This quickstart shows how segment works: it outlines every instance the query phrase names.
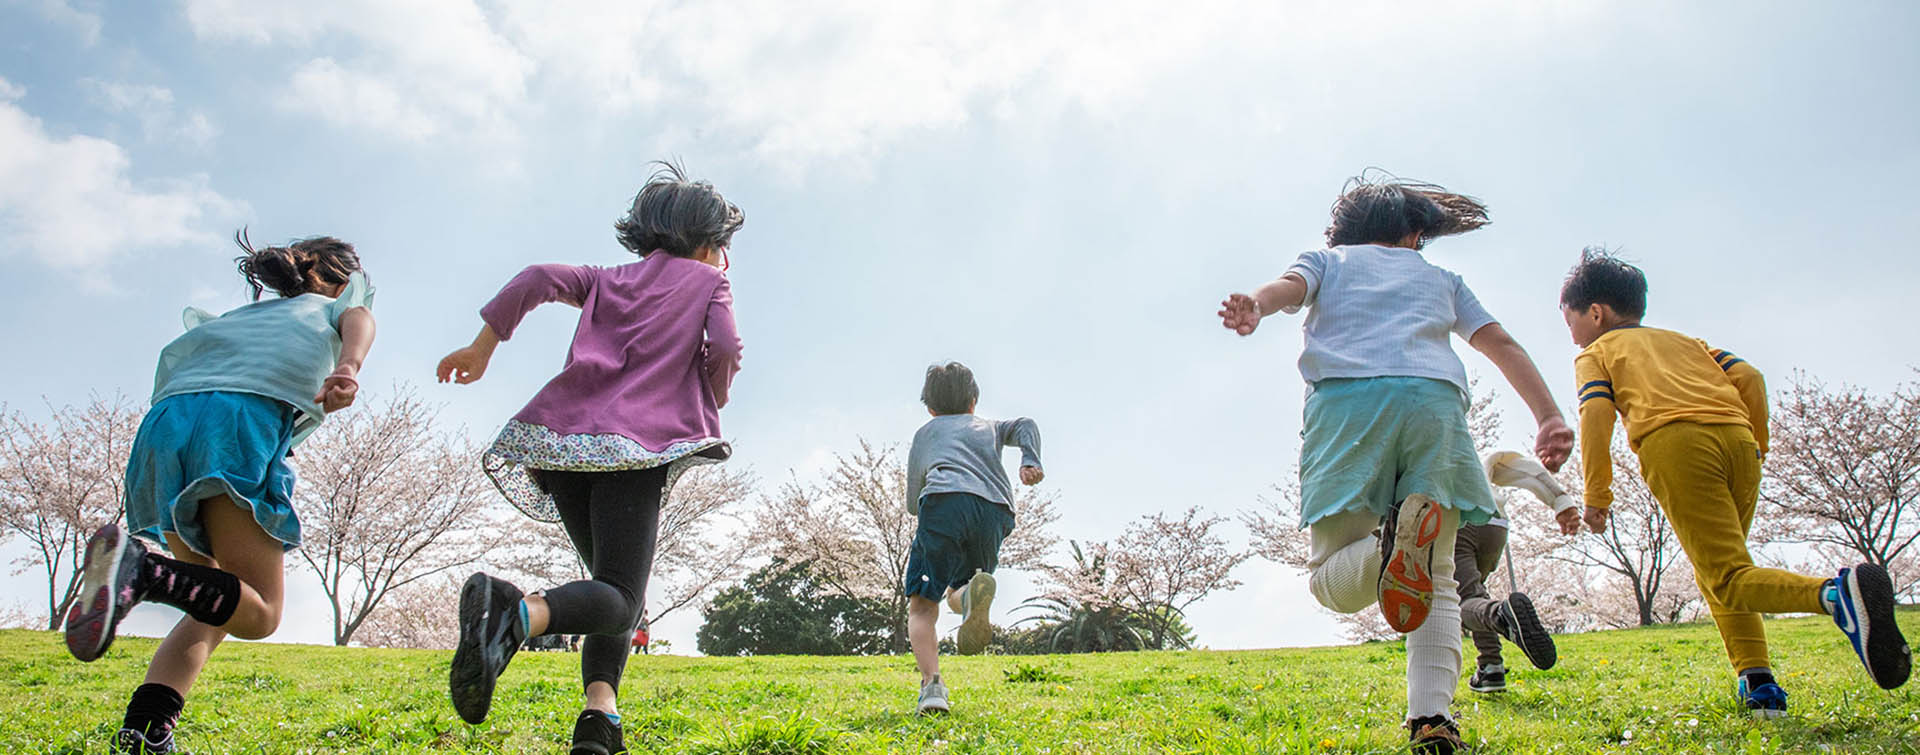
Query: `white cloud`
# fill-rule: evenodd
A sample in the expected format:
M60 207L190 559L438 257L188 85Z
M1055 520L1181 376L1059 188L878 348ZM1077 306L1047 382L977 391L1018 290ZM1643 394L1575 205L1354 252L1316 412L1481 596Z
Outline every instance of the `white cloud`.
M113 142L85 135L53 137L41 122L15 103L22 90L0 79L0 157L0 253L21 252L47 266L92 276L116 255L135 249L218 241L206 228L209 221L240 216L245 206L212 190L205 175L150 181L134 181L128 154Z
M218 134L218 129L204 113L196 111L182 115L176 110L172 91L164 87L87 79L82 82L96 102L111 113L134 116L141 125L143 134L148 141L180 142L201 149L207 148Z

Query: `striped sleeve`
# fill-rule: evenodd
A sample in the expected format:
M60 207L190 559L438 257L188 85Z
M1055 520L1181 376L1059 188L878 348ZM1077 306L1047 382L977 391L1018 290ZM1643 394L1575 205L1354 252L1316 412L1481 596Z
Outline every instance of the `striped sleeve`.
M1702 343L1737 391L1746 409L1751 430L1762 455L1768 452L1770 438L1770 414L1764 377L1755 367L1726 350L1713 348Z
M1579 435L1585 504L1595 508L1609 508L1613 500L1611 445L1617 410L1610 378L1600 358L1590 350L1581 353L1575 360L1575 377L1581 387L1578 392Z

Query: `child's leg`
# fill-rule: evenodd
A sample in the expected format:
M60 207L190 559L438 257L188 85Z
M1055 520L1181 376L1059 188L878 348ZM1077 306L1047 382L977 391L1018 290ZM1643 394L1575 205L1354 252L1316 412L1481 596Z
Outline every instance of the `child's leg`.
M1310 525L1309 589L1320 604L1339 613L1355 613L1377 602L1381 557L1379 541L1374 532L1380 521L1379 516L1367 511L1345 511L1322 518Z
M916 594L908 597L908 636L917 667L921 675L922 685L939 676L938 643L936 628L940 604Z
M1458 589L1462 627L1470 632L1478 654L1477 666L1483 667L1503 665L1501 641L1498 631L1499 614L1502 609L1500 602L1492 599L1485 586L1485 578L1495 570L1507 535L1506 528L1490 525L1462 527L1458 532L1454 552L1455 577Z
M1453 693L1459 682L1461 663L1461 617L1458 585L1454 578L1455 562L1450 558L1435 558L1432 563L1433 603L1426 620L1406 638L1407 659L1408 720L1431 716L1449 717ZM1432 547L1439 553L1454 553L1460 514L1450 509L1442 509L1444 514L1439 534Z
M572 582L528 599L530 629L540 633L587 634L582 644L582 678L589 708L608 713L616 713L615 700L628 655L633 630L638 626L658 533L661 494L667 468L618 472L545 475L566 531L590 569L593 579ZM535 620L535 605L541 606L542 620Z

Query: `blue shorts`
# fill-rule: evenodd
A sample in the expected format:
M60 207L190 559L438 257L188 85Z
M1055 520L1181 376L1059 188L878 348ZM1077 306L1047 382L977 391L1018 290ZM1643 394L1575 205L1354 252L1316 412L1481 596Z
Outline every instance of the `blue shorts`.
M1460 513L1462 524L1482 524L1497 513L1493 495L1466 421L1467 397L1451 382L1417 377L1380 377L1356 379L1330 379L1317 382L1306 403L1300 467L1302 527L1345 511L1366 511L1383 516L1392 504L1414 494L1423 494Z
M935 493L923 496L916 533L910 547L903 589L906 595L938 601L943 598L947 589L965 585L977 571L995 572L1001 544L1014 527L1014 516L1009 508L968 493Z
M126 473L126 516L128 529L138 536L166 545L164 533L173 532L197 554L217 558L198 513L202 501L223 495L250 511L261 528L290 551L300 543L300 526L290 500L296 475L286 461L292 445L295 408L281 401L253 394L230 392L200 392L172 396L159 401L147 413L133 443Z

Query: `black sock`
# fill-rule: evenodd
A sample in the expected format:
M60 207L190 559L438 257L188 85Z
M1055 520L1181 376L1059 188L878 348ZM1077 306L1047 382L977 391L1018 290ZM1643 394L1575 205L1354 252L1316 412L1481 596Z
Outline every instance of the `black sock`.
M180 693L167 686L154 683L146 683L137 688L131 697L122 727L138 732L150 741L157 742L165 739L176 723L184 705L184 698Z
M177 607L199 622L216 627L225 625L235 613L241 593L237 576L219 569L172 559L149 553L142 567L143 599Z

